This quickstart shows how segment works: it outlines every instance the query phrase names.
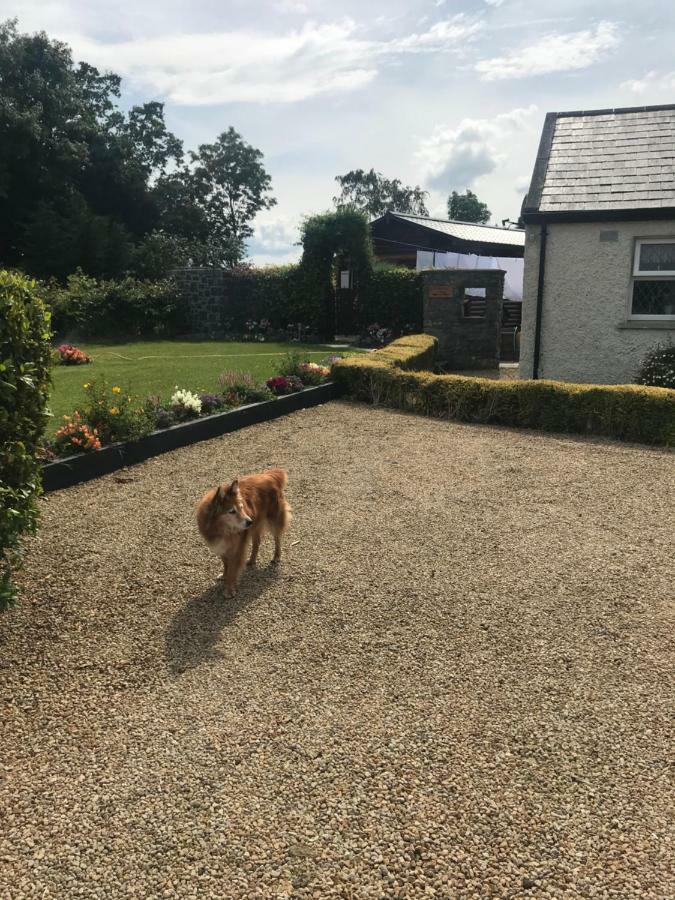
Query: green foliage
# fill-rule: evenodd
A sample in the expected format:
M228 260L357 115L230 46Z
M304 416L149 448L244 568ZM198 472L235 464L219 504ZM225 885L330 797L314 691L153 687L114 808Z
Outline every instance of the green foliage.
M392 267L372 271L362 282L359 292L359 307L360 325L362 329L373 323L378 323L390 329L397 335L413 332L418 332L422 329L423 311L423 284L421 274L411 269Z
M273 399L273 395L265 385L257 382L250 373L243 371L229 371L221 374L218 379L222 393L226 402L230 406L235 407L246 404L261 402Z
M182 259L187 255L196 264L233 264L243 259L245 242L251 235L254 215L276 202L269 196L270 180L262 164L262 153L244 142L232 127L210 144L202 144L184 165L182 142L166 128L163 103L152 101L132 107L126 114L118 106L121 79L113 73L102 74L88 63L74 63L70 47L43 34L19 34L15 21L0 23L0 240L4 264L19 267L40 278L55 277L62 281L78 268L98 278L118 277L130 270L146 278L166 275L169 256L156 245L144 247L146 236L158 231L178 239Z
M464 194L460 194L453 190L448 200L448 214L450 219L466 222L485 224L489 222L491 212L486 204L480 201L475 194L468 188Z
M52 309L54 328L58 334L111 339L115 337L149 337L172 336L187 331L187 319L183 301L171 281L140 281L130 276L119 280L98 280L79 271L68 278L65 288L53 281L43 287L43 296Z
M85 384L83 401L78 411L86 424L98 434L103 445L121 441L136 440L150 433L154 423L148 406L119 385L110 385L105 378L95 377Z
M637 384L675 389L675 344L669 341L666 345L658 343L649 350L642 361L636 377Z
M334 367L334 380L344 385L352 395L364 400L443 418L500 425L542 429L546 431L601 435L622 440L667 445L675 443L675 391L656 387L583 385L544 381L495 381L483 378L433 374L428 370L433 368L436 350L436 339L425 335L416 335L396 341L381 350L367 355L347 358Z
M402 184L398 179L389 180L372 168L367 172L361 169L353 170L342 176L336 176L335 180L340 187L340 194L332 199L338 209L350 209L357 210L372 218L384 215L388 210L424 216L429 215L425 203L428 193L417 186L413 188Z
M228 330L238 333L244 331L246 319L268 319L273 330L284 330L291 324L304 323L318 329L319 308L316 296L307 289L307 282L299 265L290 264L283 266L250 267L246 266L237 267L229 272L228 291L231 299L230 310L237 313L238 318L232 320Z
M14 601L15 591L12 580L12 567L17 563L22 533L35 531L38 513L36 500L41 490L39 464L36 456L47 419L46 406L48 395L50 362L49 331L49 315L36 292L34 283L17 274L0 271L0 473L0 599L0 610Z
M303 254L300 266L301 288L304 297L312 299L318 320L320 333L327 339L332 339L334 332L334 264L336 257L341 258L354 272L357 285L369 276L373 267L373 250L367 218L362 213L352 209L345 208L340 210L310 217L305 220L301 229Z

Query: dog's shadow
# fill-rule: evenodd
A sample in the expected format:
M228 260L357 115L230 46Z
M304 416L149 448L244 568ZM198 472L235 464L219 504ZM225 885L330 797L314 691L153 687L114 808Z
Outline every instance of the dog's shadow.
M227 598L221 581L216 582L200 595L192 598L176 613L167 631L165 655L169 669L174 674L180 674L205 662L220 658L221 654L217 651L216 646L224 629L233 623L240 613L260 596L271 582L275 580L278 570L276 566L270 565L265 568L245 570L237 594L234 598Z

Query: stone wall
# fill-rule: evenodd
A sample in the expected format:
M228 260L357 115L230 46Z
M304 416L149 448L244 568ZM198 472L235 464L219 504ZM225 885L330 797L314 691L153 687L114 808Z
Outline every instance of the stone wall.
M461 370L498 368L501 328L504 272L500 270L477 270L432 270L423 272L424 290L424 332L437 337L439 344L439 362L449 368ZM484 295L466 303L470 295Z
M631 383L646 351L656 343L675 339L675 320L649 321L631 319L632 272L636 238L675 238L675 220L654 221L575 223L548 224L539 371L540 378L583 383ZM540 238L540 225L528 225L526 229L525 268L520 373L522 378L532 378Z
M218 268L195 268L176 269L170 272L187 303L190 333L196 337L214 337L222 335L225 331L225 325L227 318L227 296L225 271Z

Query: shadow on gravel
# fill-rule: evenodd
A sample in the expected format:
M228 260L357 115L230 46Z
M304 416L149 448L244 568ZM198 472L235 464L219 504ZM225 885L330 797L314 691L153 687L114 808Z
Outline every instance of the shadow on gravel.
M210 660L217 659L220 655L215 647L224 628L231 624L244 609L258 598L277 576L277 567L270 566L263 569L245 571L236 597L232 599L225 597L222 584L217 582L200 595L191 599L176 613L167 631L165 655L169 669L174 674L179 674Z

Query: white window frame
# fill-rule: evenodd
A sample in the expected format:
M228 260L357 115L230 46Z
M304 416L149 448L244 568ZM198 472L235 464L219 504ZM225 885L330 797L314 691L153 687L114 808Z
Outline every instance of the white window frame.
M675 312L671 314L641 314L633 312L633 298L635 283L639 281L675 281L675 269L669 270L658 270L650 271L640 270L639 266L641 249L643 244L675 244L675 237L645 237L635 240L629 308L629 316L630 320L647 321L675 321Z

